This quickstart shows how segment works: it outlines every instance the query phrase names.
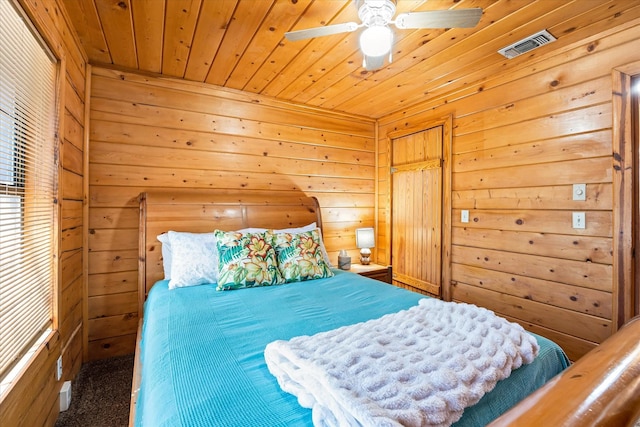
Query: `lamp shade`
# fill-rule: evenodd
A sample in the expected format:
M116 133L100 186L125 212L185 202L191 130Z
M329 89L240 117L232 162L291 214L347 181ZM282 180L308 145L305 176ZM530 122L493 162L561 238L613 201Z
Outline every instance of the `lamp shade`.
M375 247L375 237L374 228L370 227L371 228L362 228L356 229L356 244L358 248L370 248Z

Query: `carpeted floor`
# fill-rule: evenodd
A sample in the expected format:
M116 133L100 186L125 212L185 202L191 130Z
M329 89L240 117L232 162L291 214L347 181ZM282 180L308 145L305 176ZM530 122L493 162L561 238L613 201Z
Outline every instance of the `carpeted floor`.
M70 408L66 411L61 413L56 423L56 427L116 427L127 426L128 422L134 359L133 355L119 357L89 362L83 365L77 377L72 383Z

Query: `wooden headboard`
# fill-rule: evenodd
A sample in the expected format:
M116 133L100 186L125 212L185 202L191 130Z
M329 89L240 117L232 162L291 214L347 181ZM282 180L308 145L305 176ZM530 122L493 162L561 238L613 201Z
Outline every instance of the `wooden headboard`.
M142 306L152 285L163 277L161 244L155 237L166 231L210 232L216 229L233 230L249 227L272 228L284 228L300 226L315 222L322 228L320 209L316 197L265 194L261 193L222 194L204 190L140 193L139 256L138 287L139 291L139 313L142 313Z

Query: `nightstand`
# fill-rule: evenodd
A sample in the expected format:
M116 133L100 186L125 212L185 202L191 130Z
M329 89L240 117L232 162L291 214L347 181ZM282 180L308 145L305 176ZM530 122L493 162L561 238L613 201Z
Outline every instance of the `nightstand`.
M371 263L369 265L355 264L351 264L351 268L349 271L359 274L363 276L388 283L391 283L391 266L385 266L377 264Z

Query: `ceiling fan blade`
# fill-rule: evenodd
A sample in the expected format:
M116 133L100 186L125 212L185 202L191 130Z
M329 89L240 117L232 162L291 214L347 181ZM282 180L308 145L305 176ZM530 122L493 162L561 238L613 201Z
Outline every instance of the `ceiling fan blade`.
M289 32L285 33L286 38L291 41L297 41L312 38L354 31L360 26L354 22L345 23L325 26Z
M397 28L404 29L431 28L470 28L476 26L482 15L482 8L471 8L470 9L440 10L415 12L399 14L394 22Z

